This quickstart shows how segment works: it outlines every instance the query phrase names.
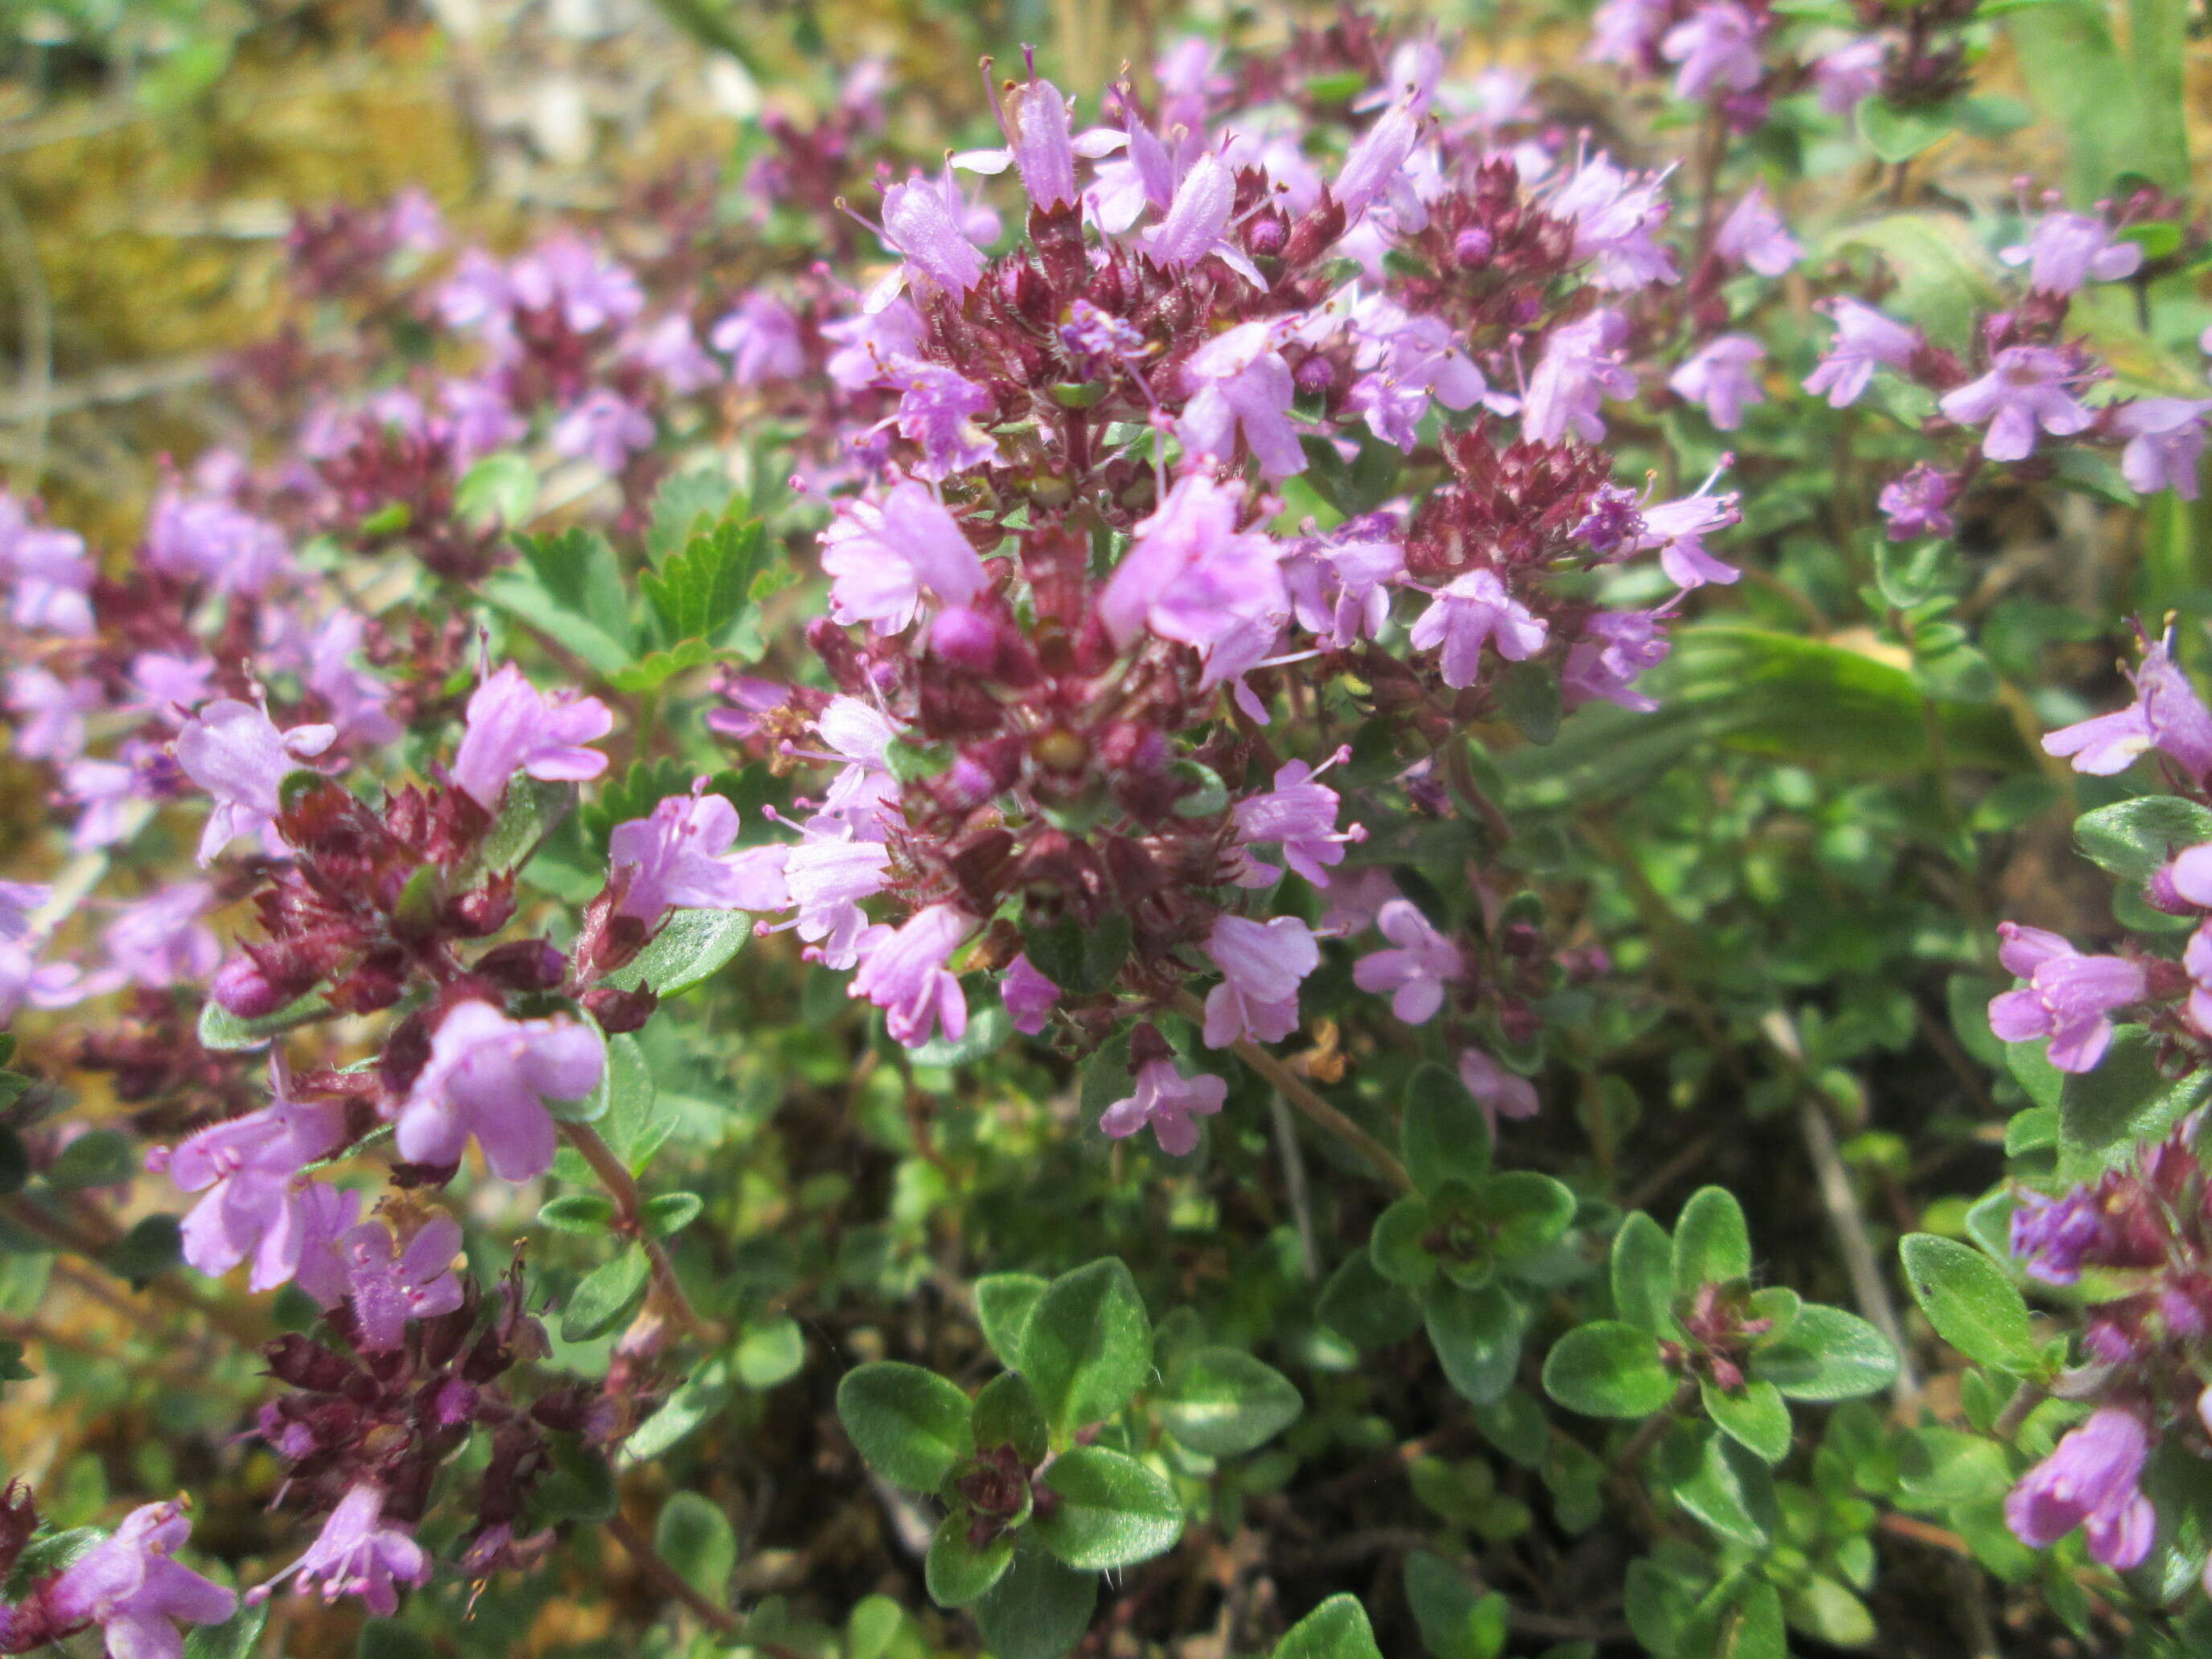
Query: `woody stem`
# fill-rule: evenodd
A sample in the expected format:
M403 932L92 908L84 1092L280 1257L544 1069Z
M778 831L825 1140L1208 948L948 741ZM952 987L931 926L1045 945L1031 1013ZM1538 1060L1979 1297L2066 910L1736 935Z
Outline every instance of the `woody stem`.
M565 1121L560 1124L562 1134L585 1160L617 1205L617 1231L635 1239L647 1253L653 1297L694 1339L710 1345L720 1340L720 1329L697 1312L676 1277L670 1257L644 1223L641 1193L629 1169L589 1124Z

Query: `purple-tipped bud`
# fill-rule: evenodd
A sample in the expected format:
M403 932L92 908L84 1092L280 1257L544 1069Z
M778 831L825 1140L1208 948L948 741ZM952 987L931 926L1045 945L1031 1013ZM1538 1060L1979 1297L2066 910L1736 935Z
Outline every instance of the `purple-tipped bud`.
M972 674L988 674L995 667L999 655L999 629L989 618L971 609L957 606L941 612L931 624L930 644L932 650L949 665Z
M545 939L522 939L499 945L477 960L474 971L506 988L521 992L545 991L559 986L567 976L568 963L564 954Z
M586 994L580 1001L605 1032L614 1035L634 1031L644 1026L658 1006L658 994L647 985L630 992L601 986Z
M1471 268L1481 265L1490 258L1494 245L1493 238L1489 231L1480 227L1473 227L1458 233L1454 240L1453 252L1455 261L1463 267Z
M220 1006L240 1019L255 1019L274 1013L292 999L284 988L272 982L252 956L242 954L222 964L210 983L210 994Z

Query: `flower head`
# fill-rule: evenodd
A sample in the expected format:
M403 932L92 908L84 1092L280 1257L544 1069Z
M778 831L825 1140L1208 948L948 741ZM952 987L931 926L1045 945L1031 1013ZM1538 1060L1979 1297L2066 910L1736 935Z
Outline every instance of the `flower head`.
M1223 1079L1207 1073L1185 1079L1170 1059L1151 1060L1137 1069L1133 1093L1111 1103L1099 1118L1099 1127L1108 1137L1122 1139L1150 1126L1162 1151L1178 1158L1196 1150L1200 1132L1194 1118L1218 1114L1225 1101L1228 1085Z
M184 725L175 741L176 760L187 776L215 799L216 805L204 829L198 851L198 861L204 866L234 837L264 830L281 813L280 785L299 760L321 754L336 738L335 729L328 725L302 726L281 733L262 708L227 697L210 703Z
M857 497L841 500L830 526L823 535L822 566L830 576L832 615L840 623L869 623L882 633L898 633L912 622L925 589L945 605L964 606L981 592L986 581L985 568L963 528L926 486L908 480L893 485L878 503Z
M2057 934L2008 921L2000 924L2000 961L2008 970L2028 981L2025 988L2000 994L1990 1005L1990 1028L2000 1039L2012 1042L2048 1038L2050 1062L2059 1070L2078 1073L2095 1068L2112 1040L2112 1012L2143 998L2148 986L2142 967L2119 957L2083 955Z
M398 1589L421 1585L429 1578L431 1559L405 1526L383 1516L385 1494L377 1486L363 1483L352 1486L327 1519L319 1536L297 1562L252 1594L264 1598L284 1578L296 1574L301 1589L312 1592L319 1586L325 1601L333 1601L343 1595L359 1595L373 1614L390 1618L398 1609Z
M227 1621L236 1609L236 1595L174 1561L174 1553L189 1537L191 1524L179 1504L170 1501L135 1509L111 1534L87 1549L13 1610L0 1610L0 1634L10 1634L9 1626L29 1626L37 1632L21 1648L11 1637L9 1651L21 1651L89 1625L98 1626L112 1659L180 1659L184 1644L177 1623L210 1625Z
M2095 416L2075 399L2068 386L2078 373L2067 355L2043 346L2010 346L1996 353L1990 373L1944 396L1937 405L1944 416L1964 425L1988 424L1982 453L1995 461L2019 461L2033 452L2038 429L2055 436L2076 434L2091 425Z
M1356 962L1352 978L1360 989L1372 993L1392 992L1392 1010L1396 1018L1409 1024L1420 1024L1433 1018L1443 1006L1447 984L1466 976L1466 962L1458 947L1437 931L1412 902L1400 897L1382 905L1376 925L1395 948L1369 953Z
M440 1167L458 1164L471 1136L480 1144L492 1172L503 1181L521 1182L542 1174L553 1162L556 1130L544 1102L581 1100L597 1088L605 1066L605 1046L596 1029L564 1016L516 1022L485 1001L466 1000L451 1007L433 1034L429 1058L398 1112L396 1139L400 1156L410 1163Z
M452 782L490 813L497 811L510 781L519 770L542 781L583 781L599 776L608 764L605 755L581 746L605 736L612 727L612 714L598 699L543 696L511 662L482 684L471 696L465 711L465 728L451 769Z

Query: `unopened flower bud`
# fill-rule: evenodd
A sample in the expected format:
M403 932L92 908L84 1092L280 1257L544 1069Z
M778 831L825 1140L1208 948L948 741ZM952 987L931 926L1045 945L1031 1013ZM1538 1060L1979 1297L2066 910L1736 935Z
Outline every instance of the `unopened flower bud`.
M605 1031L611 1035L632 1032L644 1026L658 1006L658 994L647 985L628 992L601 985L585 994L580 1002Z
M499 945L477 960L473 971L512 991L530 992L550 990L562 983L568 966L564 954L545 939L522 939Z
M971 674L982 675L992 672L999 654L999 630L988 617L969 608L956 607L941 611L930 626L930 648L950 665Z
M273 982L253 957L242 953L221 965L210 983L210 995L227 1012L241 1019L255 1019L274 1013L292 999L283 986Z

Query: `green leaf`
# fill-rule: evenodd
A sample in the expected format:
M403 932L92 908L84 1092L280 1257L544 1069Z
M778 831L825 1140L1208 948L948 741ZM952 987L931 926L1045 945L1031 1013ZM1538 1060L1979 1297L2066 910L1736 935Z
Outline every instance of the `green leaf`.
M183 1659L247 1659L256 1651L270 1615L269 1600L252 1601L241 1595L232 1617L221 1624L186 1626L183 1635Z
M525 562L493 574L477 590L490 603L546 635L603 674L623 668L635 655L635 640L619 561L602 533L578 526L554 536L516 538Z
M1600 1321L1579 1326L1563 1335L1547 1356L1542 1374L1544 1389L1559 1404L1585 1415L1605 1418L1643 1418L1666 1407L1676 1394L1676 1379L1662 1361L1657 1340L1650 1332L1620 1321Z
M594 1270L576 1287L562 1315L561 1333L564 1341L577 1342L596 1338L613 1327L645 1289L651 1264L641 1245L631 1244L612 1261Z
M2129 0L2130 66L2142 131L2142 149L2130 158L2131 167L2168 191L2186 194L2191 185L2185 76L2190 54L2187 0Z
M654 1546L664 1560L698 1594L716 1605L725 1604L729 1580L738 1563L738 1545L731 1521L720 1507L698 1492L678 1491L671 1496L662 1508L655 1527Z
M1746 1578L1736 1593L1735 1602L1721 1621L1715 1659L1787 1659L1788 1649L1780 1594L1771 1583L1755 1578Z
M1824 1304L1807 1304L1787 1334L1753 1351L1749 1367L1753 1377L1771 1382L1789 1399L1822 1402L1847 1400L1881 1391L1895 1378L1898 1358L1887 1340L1869 1322L1842 1310Z
M1753 1264L1748 1236L1741 1209L1733 1194L1720 1187L1706 1187L1694 1193L1678 1218L1674 1235L1671 1275L1675 1295L1686 1297L1705 1285L1729 1283L1748 1278Z
M1172 1547L1182 1533L1183 1510L1172 1489L1163 1478L1130 1456L1100 1447L1078 1445L1068 1449L1051 1464L1042 1482L1058 1501L1048 1508L1041 1504L1032 1527L1041 1542L1066 1565L1081 1570L1111 1570L1152 1559Z
M666 1238L684 1229L703 1212L704 1201L699 1195L688 1190L659 1194L645 1201L641 1213L647 1231L655 1238Z
M927 1042L906 1051L909 1063L917 1067L956 1068L969 1065L996 1051L1012 1036L1011 1018L1002 1004L995 1000L970 1012L964 1031L957 1038L949 1036L941 1030Z
M1290 1628L1274 1650L1272 1659L1382 1659L1368 1616L1357 1596L1341 1592L1328 1598Z
M579 793L574 783L539 781L524 773L509 781L498 817L473 854L456 885L456 890L466 890L490 873L521 868L575 807Z
M1072 916L1065 916L1048 927L1024 927L1024 948L1032 966L1062 990L1077 996L1096 995L1109 989L1116 980L1131 943L1131 923L1127 915L1113 914L1088 927Z
M617 1212L612 1200L599 1193L568 1194L552 1199L542 1206L537 1218L539 1224L563 1232L602 1237L613 1231Z
M1428 1337L1453 1388L1478 1407L1496 1402L1511 1388L1522 1349L1522 1316L1511 1297L1495 1285L1472 1291L1442 1282L1431 1286L1423 1303Z
M453 500L454 515L471 527L483 529L495 524L515 526L527 522L538 495L538 483L535 469L526 457L510 450L484 456L471 465L456 484Z
M723 472L709 468L696 468L668 475L655 489L650 509L651 522L645 538L648 556L656 568L688 545L694 538L710 535L716 523L730 515L734 506L741 509L739 486Z
M2018 52L2033 102L2063 128L2068 167L2068 195L2086 204L2107 195L2117 175L2146 160L2142 110L2130 72L2119 53L2103 0L2048 0L2044 3L2008 15L2003 23ZM2187 189L2186 172L2168 187Z
M1954 125L1950 106L1899 106L1879 93L1863 100L1857 109L1860 128L1879 160L1893 164L1906 161L1931 147L1950 131Z
M1003 1577L1013 1560L1015 1534L1002 1532L978 1547L970 1539L971 1516L964 1506L957 1506L944 1517L933 1538L925 1561L925 1584L933 1600L940 1607L957 1607L979 1600Z
M679 909L672 912L658 933L629 963L606 976L606 983L626 991L647 984L663 998L673 996L706 980L733 957L752 931L752 919L744 913L709 909Z
M1562 689L1556 672L1540 662L1532 660L1506 664L1496 675L1492 688L1498 711L1531 744L1547 745L1558 737L1563 717Z
M716 649L703 641L692 638L665 649L654 650L633 663L606 674L607 682L613 689L633 696L655 691L678 675L714 662L718 658Z
M1030 1377L1050 1423L1063 1435L1117 1413L1146 1379L1152 1364L1151 1322L1129 1269L1120 1260L1109 1256L1054 1279L1039 1300L1023 1333L1021 1370Z
M2021 1293L2003 1269L1978 1250L1950 1239L1920 1232L1903 1239L1899 1249L1911 1294L1940 1335L1970 1358L2020 1376L2035 1374L2040 1367L2029 1311Z
M1940 213L1902 212L1844 226L1818 246L1814 258L1826 258L1858 248L1879 253L1898 279L1899 288L1883 309L1921 325L1939 343L1958 348L1968 343L1977 308L1993 301L1996 292L1990 258L1963 216ZM1879 676L1860 676L1859 683L1870 690ZM1909 675L1894 670L1909 684Z
M2158 1063L2159 1045L2139 1026L2119 1027L2110 1048L2094 1071L2064 1075L2059 1098L2058 1178L2069 1182L2091 1181L2108 1169L2132 1158L2139 1144L2160 1138L2204 1098L2212 1079L2202 1072L2176 1081L2161 1075Z
M643 1171L675 1125L673 1107L664 1107L641 1044L633 1034L621 1034L607 1042L608 1060L603 1079L606 1097L600 1134L634 1174Z
M1899 1483L1911 1496L1946 1505L1972 1504L2002 1498L2014 1482L2012 1458L1996 1441L1958 1431L1929 1427L1901 1431L1893 1442Z
M181 1261L181 1228L177 1216L157 1212L140 1218L118 1240L100 1253L101 1266L137 1289Z
M134 1178L141 1166L135 1139L119 1130L95 1127L69 1141L46 1171L46 1184L56 1190L69 1191L126 1183Z
M725 1358L715 1358L690 1374L653 1414L645 1419L622 1446L627 1456L641 1462L659 1457L721 1412L735 1393L729 1379L729 1364Z
M1168 1390L1155 1401L1153 1410L1169 1433L1185 1446L1206 1456L1238 1456L1253 1450L1287 1428L1304 1411L1304 1401L1297 1388L1282 1373L1240 1349L1210 1346L1186 1357L1173 1369Z
M758 1391L774 1388L796 1376L804 1366L805 1356L804 1332L797 1320L785 1315L747 1333L734 1351L733 1359L738 1380L747 1388Z
M1791 1449L1792 1429L1790 1413L1778 1389L1765 1381L1751 1381L1732 1394L1707 1380L1700 1384L1702 1401L1708 1416L1723 1431L1771 1465L1781 1462Z
M1680 1338L1680 1332L1673 1313L1672 1246L1665 1230L1647 1213L1638 1210L1627 1217L1615 1237L1610 1255L1610 1280L1615 1310L1620 1316L1658 1337Z
M1367 1247L1370 1261L1377 1275L1395 1286L1418 1291L1435 1279L1439 1264L1426 1243L1433 1225L1430 1202L1416 1194L1395 1200L1376 1220Z
M2081 854L2123 881L2142 884L2179 851L2212 840L2212 809L2172 796L2154 795L2126 799L2081 815L2073 827Z
M974 1605L972 1614L994 1659L1060 1659L1080 1640L1089 1626L1097 1599L1097 1576L1069 1569L1037 1547L1018 1547L1012 1566L990 1592Z
M234 1016L211 998L203 1005L198 1024L198 1037L202 1047L212 1052L237 1052L262 1048L276 1036L305 1024L334 1016L334 1012L319 991L311 991L274 1013L248 1020Z
M1425 1647L1434 1659L1494 1659L1502 1652L1507 1633L1505 1598L1494 1593L1478 1596L1453 1565L1426 1551L1415 1551L1407 1556L1403 1571L1405 1594Z
M1013 1368L1020 1364L1023 1333L1050 1282L1040 1276L1016 1272L986 1275L975 1280L973 1288L978 1318L986 1340L1002 1364Z
M1571 1225L1578 1206L1574 1193L1557 1179L1532 1171L1515 1170L1492 1176L1481 1182L1478 1189L1480 1215L1490 1234L1489 1247L1498 1261L1509 1265L1540 1253L1562 1237Z
M1865 1648L1875 1642L1880 1630L1866 1604L1844 1584L1826 1574L1816 1574L1791 1590L1784 1599L1783 1608L1789 1625L1821 1642L1845 1648Z
M1419 1304L1402 1288L1385 1279L1377 1270L1368 1250L1357 1250L1341 1263L1324 1285L1316 1310L1322 1322L1360 1349L1387 1346L1404 1340L1421 1327L1422 1313Z
M836 1410L849 1437L872 1468L897 1486L921 1492L935 1492L957 1462L968 1456L972 1443L970 1401L953 1382L919 1366L896 1362L878 1362L863 1365L844 1376L836 1392Z
M998 1376L978 1394L972 1408L972 1435L975 1449L979 1455L1011 1445L1024 1465L1033 1468L1043 1460L1049 1449L1049 1429L1042 1406L1030 1381L1018 1371L1006 1371Z
M1729 1436L1711 1432L1704 1436L1695 1468L1670 1483L1674 1495L1683 1508L1725 1540L1753 1549L1764 1549L1781 1520L1773 1476L1760 1458Z
M658 572L647 571L640 581L665 641L670 644L693 639L712 642L736 622L748 603L750 586L767 554L764 531L757 522L740 523L726 518L707 532L692 536L683 551L668 559Z
M1428 1061L1417 1068L1407 1083L1401 1129L1401 1156L1423 1194L1433 1193L1440 1182L1455 1176L1474 1182L1487 1175L1491 1166L1491 1139L1485 1114L1457 1075L1442 1065Z

